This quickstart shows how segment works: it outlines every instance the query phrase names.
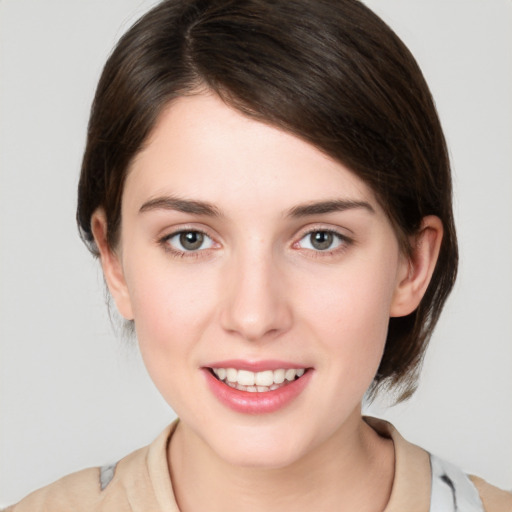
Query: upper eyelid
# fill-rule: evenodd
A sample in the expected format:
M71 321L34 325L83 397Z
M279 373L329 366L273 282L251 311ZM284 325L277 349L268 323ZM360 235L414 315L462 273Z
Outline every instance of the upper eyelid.
M338 230L333 228L312 228L314 229L306 230L302 235L302 237L306 236L309 234L320 232L325 232L335 234L340 236L341 237L347 237L349 236L345 235Z
M209 238L213 241L215 241L213 237L208 234L207 232L196 229L181 229L183 230L174 231L163 236L158 239L163 240L168 240L173 238L184 233L199 233L204 236Z
M219 238L212 234L210 230L206 228L194 226L184 225L185 226L173 227L169 227L160 231L163 233L156 236L156 240L162 240L172 238L172 237L182 233L193 232L197 232L209 237L215 241Z
M321 232L327 232L332 233L344 239L348 240L352 240L353 236L352 230L346 228L331 226L319 225L303 228L298 231L294 239L299 240L308 235L312 233ZM345 233L347 231L351 234Z
M165 234L160 237L158 237L162 239L166 238L168 239L183 233L190 233L195 232L200 233L211 238L212 238L205 230L197 229L198 228L191 229L187 229L179 228L181 229L173 230Z
M340 241L346 243L350 243L354 240L352 238L339 232L335 230L323 229L315 229L308 232L306 232L296 239L296 241L292 244L296 244L308 236L315 233L329 233L339 238Z

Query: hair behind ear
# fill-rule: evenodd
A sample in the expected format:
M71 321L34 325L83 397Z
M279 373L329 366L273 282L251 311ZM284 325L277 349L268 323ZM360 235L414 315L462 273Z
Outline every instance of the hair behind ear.
M438 216L425 216L416 234L411 236L409 240L410 246L404 271L398 283L392 305L386 345L379 369L367 394L368 402L372 401L380 389L393 390L397 403L407 399L415 392L418 375L428 342L438 318L448 291L452 288L456 275L456 257L452 273L447 274L442 266L447 264L443 259L443 245L445 252L452 247L446 248L445 228ZM439 272L446 278L447 282L439 284ZM453 234L447 241L453 243L454 239Z

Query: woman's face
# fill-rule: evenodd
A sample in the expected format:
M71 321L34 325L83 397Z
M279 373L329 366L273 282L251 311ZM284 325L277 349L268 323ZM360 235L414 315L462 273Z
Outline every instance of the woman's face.
M279 467L300 459L329 438L360 419L360 402L380 363L398 286L409 264L402 258L394 231L371 190L350 171L309 144L285 132L244 117L211 94L177 99L162 115L146 147L134 161L126 181L122 207L121 241L118 249L120 285L111 287L119 309L125 317L134 319L143 359L157 388L182 420L182 426L226 461L247 466Z

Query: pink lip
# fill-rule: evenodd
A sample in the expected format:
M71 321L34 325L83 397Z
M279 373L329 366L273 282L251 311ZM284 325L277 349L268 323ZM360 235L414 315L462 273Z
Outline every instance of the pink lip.
M203 366L210 368L232 368L256 372L268 370L287 369L294 369L307 368L303 364L297 363L293 363L275 360L250 361L237 359L230 360L218 361L212 363Z
M252 392L242 391L232 388L216 378L208 368L202 368L203 372L206 378L207 384L212 392L220 402L236 412L247 414L260 414L271 413L283 408L289 404L300 395L310 381L313 371L309 370L301 377L284 386L272 391L262 392ZM234 365L220 366L215 367L229 368L238 367ZM247 367L241 368L238 366L239 369L247 369ZM270 369L267 365L264 369ZM279 366L276 368L283 368L283 366Z

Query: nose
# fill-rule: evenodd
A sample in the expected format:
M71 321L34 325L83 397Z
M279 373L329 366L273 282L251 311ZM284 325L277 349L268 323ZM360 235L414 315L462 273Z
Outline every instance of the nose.
M273 339L290 329L292 322L292 313L284 274L276 263L271 257L254 255L245 257L241 255L231 262L227 271L227 278L223 281L221 323L224 330L252 342Z

